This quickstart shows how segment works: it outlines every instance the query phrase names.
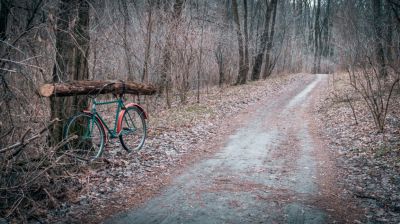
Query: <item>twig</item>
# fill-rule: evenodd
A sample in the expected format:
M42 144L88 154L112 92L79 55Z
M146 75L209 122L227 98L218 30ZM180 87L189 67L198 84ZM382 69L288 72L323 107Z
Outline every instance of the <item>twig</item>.
M54 161L53 164L44 169L44 170L28 181L17 186L7 187L9 188L0 188L0 190L2 190L20 188L24 186L28 185L48 171L48 170L52 168L63 158L65 154L63 154ZM70 142L72 140L76 139L77 137L78 136L74 135L67 139L65 139L63 140L54 147L53 147L52 151L55 151L62 147L66 144Z
M1 68L0 69L1 70L8 72L16 73L17 71L16 70L12 70Z
M22 143L21 147L19 147L17 151L15 151L11 157L14 157L19 154L30 141L29 142L25 142L25 139L28 134L29 132L30 134L31 128L29 128L23 135L20 141L21 145Z
M24 147L32 141L38 138L53 125L54 125L54 123L61 121L61 120L57 118L53 120L46 126L46 127L41 130L35 135L26 140L25 141L26 136L30 131L32 129L28 129L23 136L20 141L14 144L9 146L2 149L0 149L0 153L4 153L5 152L13 149L19 147Z
M7 131L1 136L0 135L0 139L4 138L6 136L11 133L14 129L14 127L12 127Z
M76 158L80 160L83 160L87 162L90 160L79 156L78 156L75 154L67 152L66 152L62 155L66 155L71 157Z
M5 217L8 218L12 213L13 215L13 212L17 209L19 205L23 200L25 197L25 195L22 195L19 199L18 197L18 201L17 199L12 206L12 208Z
M61 155L61 156L57 158L53 164L45 169L37 175L30 180L23 184L26 185L32 182L39 177L45 173L50 169L54 167L54 165L58 163L63 157L65 155ZM75 135L67 139L65 139L58 144L58 145L54 147L53 151L55 151L62 147L66 144L72 140L76 139L78 137Z
M54 199L54 195L53 197L46 188L43 188L43 189L52 203L53 203L54 207L56 207L58 203L57 202L55 198Z
M355 124L358 125L358 122L354 107L353 106L351 100L347 94L346 93L346 97L347 101L349 104L353 114L353 116L355 120Z
M3 59L0 59L2 61L9 62L22 65L38 69L38 70L43 71L44 69L35 65L33 65L17 61L10 60L2 58Z
M31 131L33 129L30 128L28 129L27 129L25 133L23 135L21 139L21 143L22 141L23 143L26 137Z

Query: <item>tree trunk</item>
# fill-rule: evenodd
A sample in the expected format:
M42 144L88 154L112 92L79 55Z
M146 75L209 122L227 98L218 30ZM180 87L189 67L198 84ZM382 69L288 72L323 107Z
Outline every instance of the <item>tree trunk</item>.
M382 45L383 36L382 31L383 33L382 26L383 26L382 19L382 4L381 0L372 0L373 12L374 20L375 40L375 52L376 60L378 64L379 68L379 73L381 77L386 77L387 74L386 69L385 61L383 43Z
M224 66L224 58L223 54L222 45L221 43L218 43L218 45L215 51L215 55L218 67L219 80L218 85L219 83L219 87L223 87L222 86L225 81Z
M393 14L392 9L390 2L386 2L385 7L385 13L387 17L387 22L386 20L387 27L387 31L385 39L386 56L386 60L388 64L395 62L394 60L394 56L393 37L394 26L395 22Z
M237 0L232 0L232 8L234 20L236 27L237 36L238 40L239 62L239 70L237 78L236 84L245 84L247 80L246 70L245 65L244 56L244 52L243 35L240 27L240 23L238 11L238 7Z
M248 11L247 0L243 0L244 6L244 37L245 41L244 46L244 71L243 73L245 74L246 78L247 79L249 68L249 43L248 24Z
M317 5L315 10L316 10L315 16L314 35L314 58L313 73L320 73L320 60L321 56L320 54L321 48L321 34L320 21L320 16L321 0L317 0Z
M126 63L127 74L128 74L127 78L130 82L131 81L135 80L131 63L131 59L130 52L131 52L129 43L128 42L128 35L129 17L128 8L126 2L126 0L120 0L120 7L119 11L122 13L123 17L123 31L122 36Z
M53 71L53 82L57 83L72 80L80 80L89 78L88 66L89 44L90 40L88 28L89 26L89 5L87 1L72 0L62 0L59 4L59 18L57 22L56 41L56 47L57 51L56 60ZM76 97L62 98L56 98L52 97L50 100L51 114L51 119L59 118L63 120L67 118L77 111L87 107L87 100L74 96ZM51 144L53 145L62 140L62 124L57 124L53 126Z
M206 0L204 3L204 6L202 18L201 32L200 43L200 52L198 65L197 78L197 103L200 103L200 80L202 69L203 45L204 24L205 20L205 16L207 9Z
M330 38L329 40L330 32L330 18L331 4L331 0L327 0L327 3L325 16L323 24L323 28L324 30L323 34L324 38L323 39L323 44L324 42L322 49L322 56L327 57L329 56L330 48Z
M255 33L256 31L255 37L256 37L254 41L254 50L253 48L254 55L257 51L258 53L258 44L259 46L258 42L259 38L258 39L260 28L260 24L262 21L262 20L261 16L255 16L256 24L256 29ZM256 4L257 8L256 12L258 12L257 15L260 13L261 9L260 10L261 3L258 1ZM254 60L252 60L252 67L254 64Z
M387 0L387 4L390 4L390 7L394 16L397 21L397 23L399 23L400 25L400 4L395 1L397 0Z
M278 0L271 0L270 4L268 4L268 0L266 0L267 10L266 9L265 20L265 25L263 33L261 37L261 48L257 55L256 55L254 64L251 76L252 80L258 80L260 77L261 69L262 67L263 57L265 53L267 47L267 43L269 38L269 36L271 13L273 8L272 6L276 4Z
M271 6L273 9L273 14L272 21L271 25L270 30L266 52L265 66L264 68L263 79L265 79L272 74L273 66L274 68L274 63L271 62L271 51L273 46L273 42L275 31L276 14L277 10L277 1L273 1L272 3L271 1Z
M171 21L172 25L167 34L166 44L163 50L163 65L161 69L161 89L163 89L166 95L166 103L169 109L171 106L170 98L170 94L169 92L171 88L171 78L169 74L171 70L171 52L174 38L182 12L183 6L185 2L185 0L175 0L173 8L172 18Z
M9 5L8 1L2 0L0 0L0 40L5 40L6 36L7 25L8 21L9 9L10 5Z
M143 72L141 80L141 82L148 82L148 67L150 56L151 45L152 33L152 6L149 1L148 17L147 24L147 25L146 48L143 68Z

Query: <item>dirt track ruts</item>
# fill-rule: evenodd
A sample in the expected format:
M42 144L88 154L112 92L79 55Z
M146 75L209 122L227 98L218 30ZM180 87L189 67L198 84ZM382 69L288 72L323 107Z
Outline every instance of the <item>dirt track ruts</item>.
M327 75L316 75L314 80L308 83L300 82L295 82L281 95L272 101L261 101L246 114L246 118L240 127L226 141L225 145L211 157L203 160L192 166L175 178L171 185L162 191L162 193L136 209L119 214L105 221L105 223L323 223L350 222L341 214L340 207L345 207L339 198L332 199L336 186L328 186L331 182L319 179L323 174L329 177L320 179L332 180L329 176L330 171L335 176L335 171L318 170L329 166L319 166L330 162L320 160L329 159L325 152L326 148L319 140L310 126L313 126L309 109L313 99L327 81Z

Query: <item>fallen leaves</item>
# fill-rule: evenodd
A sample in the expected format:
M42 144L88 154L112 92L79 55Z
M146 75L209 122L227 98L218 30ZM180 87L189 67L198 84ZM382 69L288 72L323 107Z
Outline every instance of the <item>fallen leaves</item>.
M321 97L320 106L317 110L320 124L323 130L330 140L331 149L339 152L339 157L337 163L345 173L344 178L341 182L358 200L360 204L365 210L365 221L374 223L379 222L400 223L400 171L399 167L400 153L400 138L399 134L400 122L400 96L398 93L393 96L393 99L386 122L387 125L383 133L377 132L372 117L363 101L354 93L352 93L353 104L358 121L358 125L356 125L350 105L344 100L346 95L351 93L345 76L340 74L331 77L331 83L335 83L326 94L326 96Z
M207 153L208 149L204 147L224 133L223 127L228 126L233 115L238 114L267 96L271 99L281 93L290 84L296 81L310 80L314 77L302 74L270 78L265 81L254 82L244 85L228 87L222 90L218 88L211 88L208 92L201 95L201 103L197 105L195 92L189 95L188 102L193 102L186 105L181 105L176 102L172 102L173 107L169 109L160 107L150 110L148 124L149 134L144 146L141 151L128 154L121 147L118 141L109 143L107 148L103 155L107 162L101 162L96 166L81 179L84 189L74 204L68 204L68 209L52 213L53 219L57 219L61 216L64 221L85 221L96 222L101 220L106 216L133 206L137 206L142 201L158 192L162 186L167 184L170 176L180 167L184 166L184 160L195 154L202 154ZM114 205L109 205L110 200L119 201Z

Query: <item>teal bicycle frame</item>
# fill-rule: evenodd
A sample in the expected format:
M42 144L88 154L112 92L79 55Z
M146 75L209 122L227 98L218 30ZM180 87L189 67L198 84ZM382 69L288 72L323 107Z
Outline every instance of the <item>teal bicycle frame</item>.
M120 113L125 106L123 101L122 98L118 98L117 100L107 101L98 101L95 99L93 99L93 103L92 107L90 111L91 114L95 116L92 117L93 121L97 118L98 119L105 130L103 131L108 131L110 139L111 138L117 138L118 136L117 130L118 122L118 118ZM114 127L111 129L97 111L96 108L97 105L107 105L109 104L117 104L116 114L115 116Z
M92 119L99 119L97 120L101 123L103 130L104 128L104 132L108 131L110 139L111 138L116 138L120 135L122 130L121 129L122 118L124 113L127 108L134 107L138 109L143 114L143 118L146 119L148 118L147 114L143 108L138 104L134 103L129 103L125 105L122 97L121 97L116 100L108 101L97 101L94 97L93 102L92 109L89 111L82 111L84 112L93 115ZM114 124L114 128L112 129L111 129L97 111L96 108L97 105L106 105L109 104L117 104L117 106Z
M90 160L94 159L100 156L109 139L115 138L119 138L122 147L129 152L133 150L139 150L143 145L147 134L146 125L147 114L141 106L135 103L125 103L121 94L117 99L113 100L97 101L95 97L92 100L91 109L84 110L77 114L71 117L65 125L63 134L64 138L72 137L72 133L75 137L76 142L66 145L67 149L73 152L75 147L80 150L83 149L87 149L96 154L92 155L87 154ZM101 116L97 110L97 106L115 104L118 106L116 107L114 121L114 127L108 125L105 119ZM93 139L100 134L100 139L96 138L97 147L91 147L94 146L92 142L87 142L91 145L86 146L86 139ZM87 123L78 121L76 120L83 116ZM95 133L94 129L99 130L100 133ZM75 132L74 128L78 128L78 132ZM79 130L85 131L81 133ZM76 156L81 157L78 154ZM87 126L82 126L82 124Z

